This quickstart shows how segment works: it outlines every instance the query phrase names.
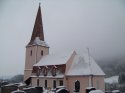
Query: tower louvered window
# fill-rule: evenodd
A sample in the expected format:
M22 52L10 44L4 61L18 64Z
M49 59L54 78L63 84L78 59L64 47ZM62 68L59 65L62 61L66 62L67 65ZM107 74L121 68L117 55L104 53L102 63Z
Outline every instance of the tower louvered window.
M43 50L41 50L41 56L43 56Z
M30 56L32 56L32 49L30 52Z

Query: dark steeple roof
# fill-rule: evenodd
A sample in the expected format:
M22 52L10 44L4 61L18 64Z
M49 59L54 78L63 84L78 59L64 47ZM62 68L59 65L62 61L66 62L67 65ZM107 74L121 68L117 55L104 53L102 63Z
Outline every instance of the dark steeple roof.
M40 4L39 6L36 18L33 30L31 39L28 45L32 45L34 41L36 38L37 37L40 39L38 40L44 41L44 34L43 30L42 17Z

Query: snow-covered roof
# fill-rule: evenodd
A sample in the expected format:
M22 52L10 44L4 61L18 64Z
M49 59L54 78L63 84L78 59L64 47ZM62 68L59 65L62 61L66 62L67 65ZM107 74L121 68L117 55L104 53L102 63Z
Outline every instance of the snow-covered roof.
M20 84L18 83L10 83L6 85L3 85L7 87L10 86L18 86Z
M96 87L94 87L86 87L86 89L92 89Z
M59 88L61 89L56 90L56 93L58 93L62 91L63 90L68 91L68 90L64 88Z
M98 65L91 56L89 61L89 57L88 54L83 53L85 54L82 55L76 54L70 67L68 73L65 74L68 76L74 76L89 75L105 75L104 73ZM76 51L73 51L68 53L62 54L58 54L56 55L52 54L41 57L43 58L37 63L33 65L35 66L44 66L55 65L59 65L66 64L69 59L73 53L74 52Z
M68 60L71 56L73 52L74 51L63 54L51 54L43 56L40 61L36 64L32 65L35 66L44 66L55 65L59 65L66 64Z
M26 90L33 89L37 86L35 86L31 87L23 88L23 90Z
M22 91L18 89L15 91L10 92L13 93L27 93L24 91Z
M40 40L39 36L38 38L37 36L31 45L27 45L29 46L38 45L42 46L49 47L47 43L44 41Z
M74 76L89 75L105 75L103 71L101 69L93 59L91 56L89 61L89 57L88 54L84 54L82 55L76 55L70 68L67 74L67 76Z

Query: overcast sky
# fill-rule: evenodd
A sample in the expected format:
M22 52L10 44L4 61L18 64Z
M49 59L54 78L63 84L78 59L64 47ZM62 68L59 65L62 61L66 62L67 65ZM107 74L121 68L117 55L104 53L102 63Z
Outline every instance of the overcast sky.
M0 76L3 75L13 75L23 73L25 61L25 47L29 41L31 37L32 32L38 8L39 2L41 2L41 6L43 21L44 30L45 38L46 42L49 44L50 48L50 53L56 53L73 50L76 50L81 53L87 51L86 48L89 47L91 56L96 60L110 59L119 57L125 55L125 0L0 0Z

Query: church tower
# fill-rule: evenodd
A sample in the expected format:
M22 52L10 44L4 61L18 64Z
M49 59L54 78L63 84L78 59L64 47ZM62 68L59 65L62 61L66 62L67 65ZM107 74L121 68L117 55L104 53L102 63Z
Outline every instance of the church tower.
M26 55L25 64L24 77L24 81L28 80L28 78L29 80L32 73L33 65L37 63L42 57L42 56L50 54L49 53L49 47L44 40L44 35L43 28L42 19L41 8L39 4L38 12L37 13L35 22L32 34L31 39L27 46L26 47Z

